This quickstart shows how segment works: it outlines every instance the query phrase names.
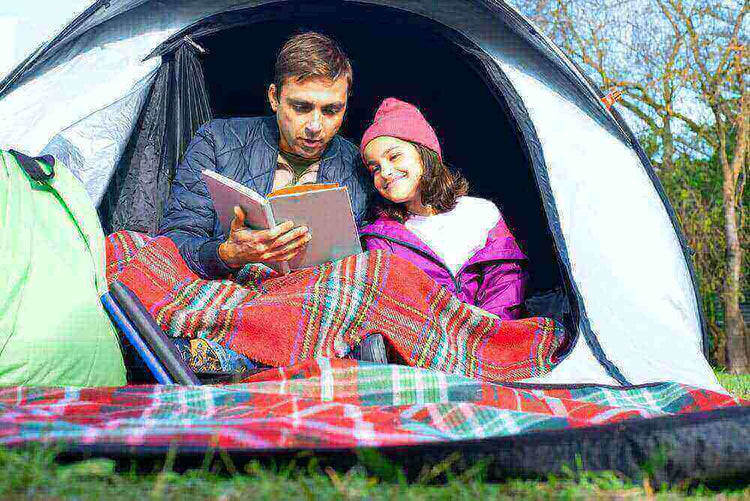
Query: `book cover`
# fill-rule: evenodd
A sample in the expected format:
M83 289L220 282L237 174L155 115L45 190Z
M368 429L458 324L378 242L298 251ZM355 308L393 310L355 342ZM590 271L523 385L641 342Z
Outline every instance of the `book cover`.
M287 262L274 263L270 266L283 274L299 269L334 261L362 252L361 246L347 188L332 184L317 184L296 186L282 189L263 197L253 190L213 171L203 170L202 175L213 201L222 230L227 236L234 214L234 206L240 206L246 214L246 227L259 230L269 229L288 220L293 221L295 227L305 226L309 228L311 239L301 253Z

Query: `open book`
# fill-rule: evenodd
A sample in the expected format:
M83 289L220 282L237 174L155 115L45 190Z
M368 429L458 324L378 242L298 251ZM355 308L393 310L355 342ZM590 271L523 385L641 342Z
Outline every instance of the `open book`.
M303 251L287 262L269 263L279 273L285 274L291 271L337 260L362 252L355 221L347 188L332 184L311 184L285 188L271 193L266 197L235 181L210 170L203 170L201 175L209 190L222 230L228 236L235 206L240 206L245 213L245 225L256 230L269 229L288 220L293 221L295 227L308 226L312 238Z

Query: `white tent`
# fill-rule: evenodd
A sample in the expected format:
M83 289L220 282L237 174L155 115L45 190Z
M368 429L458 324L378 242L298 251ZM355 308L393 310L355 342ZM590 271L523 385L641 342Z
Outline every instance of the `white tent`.
M122 196L140 192L133 172L164 164L167 174L154 172L151 178L164 180L179 158L180 143L193 132L199 118L263 112L264 88L269 82L269 66L282 39L298 28L322 29L337 38L351 56L355 67L355 88L344 134L356 139L382 96L399 95L417 102L444 138L447 160L461 168L480 194L497 200L529 255L538 298L562 316L577 336L569 356L541 382L548 384L586 383L628 385L670 380L722 391L705 358L706 332L688 249L671 208L649 162L624 121L601 104L599 92L557 48L515 10L500 1L484 0L379 0L296 2L260 0L99 0L19 66L0 85L0 146L34 154L53 153L71 167L105 215L127 225ZM144 203L159 218L159 200ZM153 197L164 197L164 185Z

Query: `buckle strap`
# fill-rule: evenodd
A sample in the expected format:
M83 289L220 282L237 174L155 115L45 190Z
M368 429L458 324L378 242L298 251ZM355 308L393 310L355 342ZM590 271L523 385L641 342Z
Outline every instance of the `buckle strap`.
M55 162L54 158L50 155L46 155L39 157L31 157L10 148L9 152L17 161L29 176L34 180L40 182L46 182L53 178L55 174L54 168ZM49 166L49 174L39 165L39 162L43 162Z

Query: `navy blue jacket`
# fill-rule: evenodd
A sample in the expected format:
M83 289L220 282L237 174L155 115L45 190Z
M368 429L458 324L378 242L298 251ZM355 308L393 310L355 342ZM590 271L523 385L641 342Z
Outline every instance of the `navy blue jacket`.
M265 196L271 191L277 165L279 134L276 117L266 117L219 119L213 120L202 126L192 139L176 172L159 233L172 239L189 267L203 278L220 278L233 272L218 256L218 247L229 236L221 230L214 207L206 186L199 174L204 169L213 170L246 186ZM357 146L336 135L328 145L322 156L318 176L318 182L335 182L347 187L352 201L352 206L358 226L362 222L371 191L371 181L361 167L361 162Z

